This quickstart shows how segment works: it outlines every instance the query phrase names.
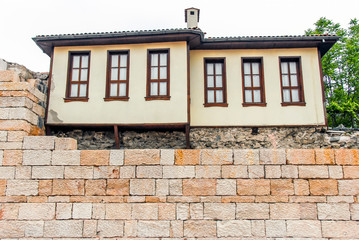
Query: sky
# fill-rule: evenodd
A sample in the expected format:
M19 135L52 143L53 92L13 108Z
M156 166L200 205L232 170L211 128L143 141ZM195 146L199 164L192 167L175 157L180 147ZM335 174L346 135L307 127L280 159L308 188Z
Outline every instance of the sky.
M206 33L206 37L236 36L267 36L290 35L302 35L306 29L314 27L314 23L321 17L325 17L339 23L344 27L348 26L350 19L359 18L359 0L236 0L129 0L0 0L0 58L21 64L34 71L43 72L49 72L50 58L32 41L32 37L39 35L74 33L102 32L178 28L185 28L184 15L184 8L194 7L200 9L200 18L199 27Z

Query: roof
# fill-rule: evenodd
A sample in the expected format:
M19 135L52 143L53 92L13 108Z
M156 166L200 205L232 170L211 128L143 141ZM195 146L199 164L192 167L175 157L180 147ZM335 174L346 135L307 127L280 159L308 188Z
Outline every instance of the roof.
M259 49L282 48L300 48L317 47L323 56L335 43L339 38L338 36L326 34L324 35L297 35L275 36L249 36L227 37L212 37L205 38L203 32L198 28L188 29L190 28L180 28L176 29L166 29L150 30L128 31L100 32L90 33L61 34L51 35L39 35L33 38L35 42L46 54L50 56L53 47L64 46L108 45L115 44L126 44L147 43L160 42L183 41L187 41L191 50L208 49Z

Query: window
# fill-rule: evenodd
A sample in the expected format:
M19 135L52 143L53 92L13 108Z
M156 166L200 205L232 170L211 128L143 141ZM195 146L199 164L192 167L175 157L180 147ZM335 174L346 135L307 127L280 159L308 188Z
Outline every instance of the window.
M204 58L205 74L205 102L204 107L217 106L221 106L225 107L229 105L227 104L226 91L226 86L225 63L225 58Z
M264 81L263 74L262 58L242 58L242 68L243 90L243 106L266 106L265 99Z
M129 73L129 51L108 51L107 75L107 79L106 96L105 101L118 100L122 100L126 101L130 98L128 97Z
M148 58L147 81L147 93L146 100L170 100L170 70L169 65L170 67L169 54L169 49L159 50L148 50Z
M303 91L302 74L301 76L300 57L280 57L280 70L281 76L282 98L282 106L295 105L300 105L304 106L305 104Z
M88 101L88 89L89 81L90 59L90 52L69 52L69 66L66 95L65 101Z

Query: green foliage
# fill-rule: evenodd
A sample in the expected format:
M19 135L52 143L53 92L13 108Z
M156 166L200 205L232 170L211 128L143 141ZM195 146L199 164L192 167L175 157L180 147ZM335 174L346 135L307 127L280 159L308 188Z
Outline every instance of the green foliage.
M347 127L358 127L359 123L359 24L357 19L353 19L350 21L348 29L343 28L338 24L322 16L315 24L315 29L309 29L304 32L308 35L317 34L335 34L340 37L339 41L322 57L322 65L324 78L327 107L329 126L337 126L341 124Z

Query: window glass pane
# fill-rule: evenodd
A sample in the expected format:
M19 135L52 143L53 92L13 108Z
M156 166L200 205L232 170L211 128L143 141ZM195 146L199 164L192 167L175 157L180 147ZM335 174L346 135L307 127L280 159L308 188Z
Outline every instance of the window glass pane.
M79 97L86 97L87 85L88 84L80 84L80 90Z
M70 97L77 97L78 93L78 85L76 84L71 84L71 88Z
M216 76L216 87L222 87L222 76Z
M159 95L158 94L158 83L156 82L152 82L151 85L151 90L150 95L155 96Z
M214 70L214 65L215 64L209 63L207 65L207 74L213 75L214 73L213 68Z
M79 68L80 56L73 56L73 68Z
M288 72L288 66L287 62L282 62L281 65L281 70L283 74L287 74Z
M158 54L151 54L151 66L158 66Z
M250 90L245 90L245 102L247 103L251 103L252 101L252 91Z
M87 56L82 56L82 59L81 68L88 68L88 61L89 57Z
M160 65L163 66L167 66L167 53L161 53L160 56Z
M112 68L111 71L111 80L118 80L118 68Z
M88 69L81 69L81 81L87 81Z
M119 88L120 86L119 92L119 96L126 96L126 89L127 91L126 87L126 83L120 83Z
M291 86L298 86L298 82L297 75L291 75Z
M160 91L159 95L167 95L167 82L160 82Z
M110 96L117 96L117 83L114 83L110 85Z
M120 68L120 80L126 80L127 78L127 68Z
M244 76L245 83L245 87L251 87L251 76L249 75L245 75L247 76Z
M253 75L253 87L260 87L260 79L259 75Z
M213 90L209 90L207 93L208 103L214 103L214 91Z
M119 55L112 55L111 58L111 67L118 67L118 63Z
M72 74L72 81L79 81L79 70L77 69L73 69Z
M151 70L151 79L158 79L158 67L152 67Z
M127 54L124 54L120 55L120 67L126 67L127 65Z
M253 102L257 103L261 102L261 97L260 90L254 90L253 93Z
M288 89L284 89L283 92L283 101L286 102L290 102L290 90Z
M160 67L160 79L167 79L167 67Z
M244 63L244 74L251 74L250 63Z
M217 75L221 75L222 73L222 63L216 63L215 66L215 70Z
M290 68L290 72L293 73L297 73L297 66L296 62L290 62L289 64Z
M208 76L207 79L207 87L214 87L214 76Z
M217 90L216 93L216 102L219 103L223 103L223 91L221 90Z
M298 89L292 89L292 101L295 102L299 102L299 94Z
M288 75L282 75L282 83L284 87L290 86L289 85L289 79Z
M256 63L252 63L252 68L253 74L259 74L259 63L254 62Z

